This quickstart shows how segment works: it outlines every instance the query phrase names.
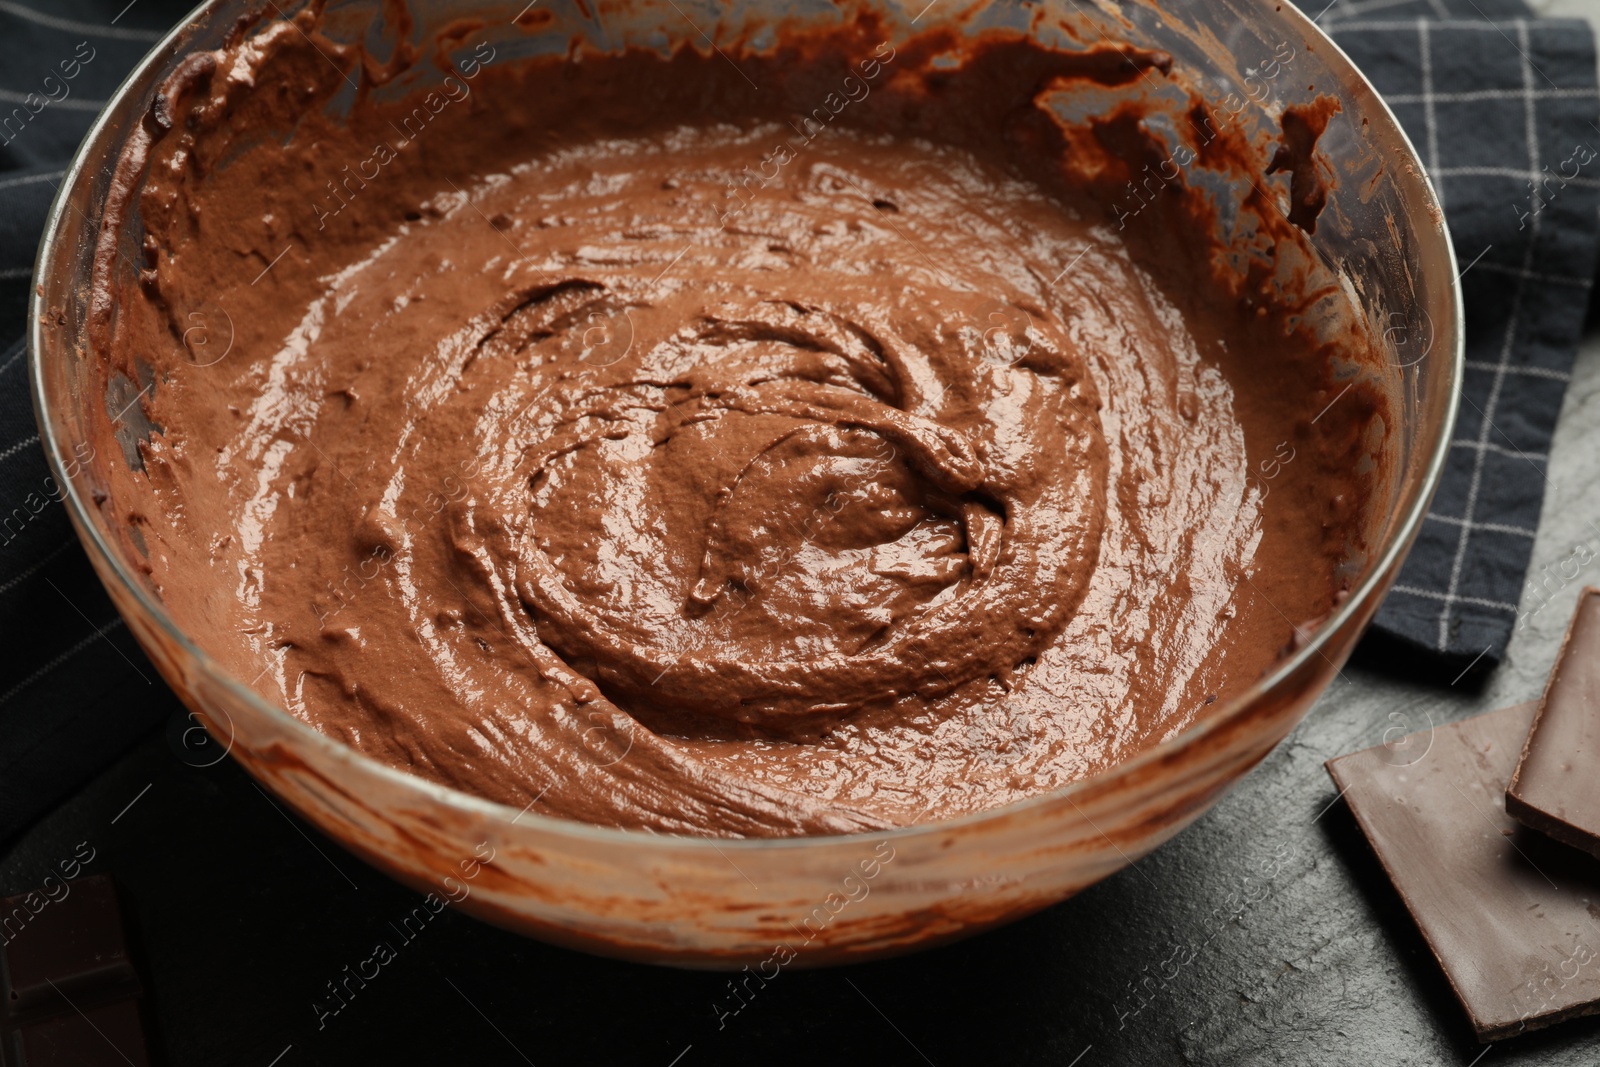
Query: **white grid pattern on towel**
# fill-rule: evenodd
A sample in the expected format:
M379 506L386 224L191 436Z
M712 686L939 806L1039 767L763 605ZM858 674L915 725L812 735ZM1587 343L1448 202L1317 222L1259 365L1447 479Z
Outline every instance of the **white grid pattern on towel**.
M1566 276L1526 270L1508 265L1492 263L1483 263L1476 268L1485 271L1510 275L1524 280L1587 289L1592 286L1592 279L1585 277Z
M1542 172L1537 169L1525 170L1509 167L1475 165L1442 168L1435 172L1430 170L1430 177L1503 177L1521 181L1537 182L1553 176L1547 172ZM1564 184L1592 188L1600 188L1600 179L1579 176L1569 177L1562 175L1561 179ZM1533 102L1533 97L1522 97L1530 106Z
M1481 452L1487 452L1512 458L1530 461L1545 461L1547 457L1546 453L1530 452L1505 446L1495 442L1480 441L1467 439L1458 439L1451 442L1451 447L1475 450Z
M1415 24L1417 29L1422 102L1424 107L1428 156L1426 164L1429 174L1440 171L1438 137L1438 126L1435 108L1437 102L1433 90L1432 59L1431 39L1427 20L1419 18ZM1436 179L1433 183L1441 211L1445 206L1445 194L1441 184Z
M0 707L5 704L18 694L71 659L98 640L105 639L108 632L124 625L124 620L120 617L116 617L103 625L95 628L86 636L12 686L0 695Z
M1329 31L1389 31L1414 30L1417 26L1417 19L1350 20L1346 22L1339 17L1340 12L1351 5L1338 5L1330 12L1334 20L1323 27ZM1444 17L1426 20L1431 29L1468 30L1502 32L1502 25L1514 21L1521 22L1526 20L1508 20L1504 23Z
M1490 89L1459 92L1432 93L1432 100L1438 103L1464 103L1503 100L1521 100L1525 91L1508 89ZM1589 99L1595 94L1589 89L1569 88L1536 89L1531 94L1535 100L1551 99ZM1425 103L1425 94L1392 93L1384 95L1384 100L1391 105ZM1340 30L1349 28L1349 24L1336 24L1332 28Z
M1482 411L1465 509L1461 519L1456 550L1451 566L1448 585L1439 608L1437 647L1441 652L1449 648L1449 627L1452 607L1457 603L1474 602L1476 598L1465 598L1460 591L1463 567L1471 537L1480 528L1475 521L1486 456L1493 450L1490 435L1502 389L1511 362L1525 291L1533 271L1534 258L1538 243L1542 213L1536 212L1529 217L1530 234L1526 242L1520 271L1513 276L1513 297L1488 397ZM1519 19L1513 22L1523 78L1523 99L1529 174L1539 175L1541 165L1533 64L1528 55L1529 42L1527 20ZM1478 606L1498 606L1515 614L1517 606L1491 601ZM1457 439L1452 446L1467 443Z
M1570 381L1571 374L1557 370L1533 366L1509 366L1504 368L1505 372L1516 375L1545 378L1565 383ZM1470 370L1499 371L1501 368L1499 364L1475 360L1465 360L1465 367Z
M1474 529L1484 530L1532 539L1536 536L1537 531L1516 525L1488 522L1476 522L1472 524ZM1426 517L1427 520L1455 526L1466 526L1466 521L1457 517L1429 513Z
M1434 590L1404 585L1394 585L1393 590L1399 592L1428 599L1457 602L1507 611L1515 615L1518 609L1516 605L1496 600L1459 595L1452 597Z

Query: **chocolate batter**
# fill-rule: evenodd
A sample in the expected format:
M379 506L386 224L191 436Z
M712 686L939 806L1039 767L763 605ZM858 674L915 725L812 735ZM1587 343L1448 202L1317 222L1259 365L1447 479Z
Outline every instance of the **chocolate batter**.
M95 293L108 396L141 394L121 429L149 425L106 505L148 550L152 579L177 619L218 658L307 723L397 767L522 808L629 828L723 836L841 832L953 817L1061 787L1177 732L1257 679L1341 593L1348 561L1360 552L1372 462L1385 443L1380 399L1347 368L1375 363L1348 307L1314 330L1308 309L1344 299L1318 282L1272 287L1274 261L1239 264L1219 255L1216 211L1183 171L1264 157L1191 99L1187 159L1148 132L1146 89L1179 79L1168 57L1106 45L1067 55L998 32L974 41L938 29L894 47L866 21L742 50L505 58L461 22L437 45L447 77L400 47L385 63L323 37L313 12L241 26L229 49L192 58L167 84L120 166L110 217L137 209L146 236L136 264L108 226ZM1266 203L1259 166L1255 207L1275 249L1310 261L1302 234ZM1064 125L1052 102L1096 99L1091 119Z

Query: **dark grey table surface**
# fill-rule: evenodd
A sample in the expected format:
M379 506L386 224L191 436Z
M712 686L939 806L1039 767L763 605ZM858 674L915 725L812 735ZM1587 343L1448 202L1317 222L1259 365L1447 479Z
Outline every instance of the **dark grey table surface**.
M10 846L0 858L0 893L32 889L86 842L95 854L86 871L113 873L129 896L154 997L165 1061L175 1067L476 1063L701 1065L841 1062L883 1064L1397 1064L1594 1064L1600 1061L1600 1019L1583 1021L1482 1047L1321 766L1326 758L1539 695L1582 581L1599 581L1600 567L1561 588L1553 567L1581 541L1600 552L1600 332L1590 327L1549 460L1549 487L1522 618L1507 659L1479 692L1412 683L1396 670L1349 665L1290 738L1191 829L1133 867L1036 917L943 949L846 969L783 973L736 1014L719 1021L712 1004L727 1001L726 976L605 961L527 941L447 909L335 1015L317 1019L326 983L366 958L420 899L285 813L230 762L192 768L170 736L153 736ZM175 699L171 735L189 725Z
M187 765L168 736L154 735L0 853L0 895L31 889L87 843L95 857L84 870L114 874L128 895L160 1025L156 1042L170 1067L489 1063L697 1065L844 1062L855 1064L1262 1064L1600 1064L1600 1019L1584 1020L1490 1046L1481 1045L1321 766L1327 758L1539 695L1581 583L1600 582L1600 567L1562 587L1554 568L1581 542L1600 552L1600 332L1591 324L1549 458L1547 495L1520 624L1506 660L1479 692L1412 683L1400 672L1349 665L1293 735L1196 825L1134 867L1033 918L943 949L846 969L785 972L720 1026L712 1004L727 1001L726 976L629 965L542 946L446 909L334 1015L317 1020L326 983L368 956L420 899L287 814L228 761L205 769ZM1550 14L1600 15L1596 0L1544 0ZM172 734L189 725L174 698Z

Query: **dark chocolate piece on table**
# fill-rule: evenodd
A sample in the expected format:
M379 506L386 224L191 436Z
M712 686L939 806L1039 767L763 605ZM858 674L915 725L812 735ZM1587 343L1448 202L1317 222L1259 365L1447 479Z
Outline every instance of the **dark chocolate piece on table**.
M0 1062L9 1067L125 1067L130 1063L138 1067L146 1067L151 1061L148 1055L139 1005L136 1000L122 1000L88 1007L82 1011L39 1018L4 1036L4 1051L0 1051Z
M1400 747L1380 746L1331 760L1325 765L1467 1013L1480 1041L1496 1040L1600 1010L1600 861L1520 827L1504 810L1505 786L1514 770L1537 705L1530 702L1415 735Z
M1519 763L1507 789L1506 809L1520 822L1558 840L1600 856L1600 589L1584 589L1549 679Z
M107 875L92 875L0 900L0 1067L93 1067L108 1064L146 1066L151 1060L141 1013L141 984L132 962L115 885Z

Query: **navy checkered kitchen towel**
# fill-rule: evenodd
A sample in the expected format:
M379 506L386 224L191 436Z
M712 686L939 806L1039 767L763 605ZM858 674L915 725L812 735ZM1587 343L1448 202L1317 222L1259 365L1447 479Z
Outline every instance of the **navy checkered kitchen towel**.
M1600 239L1600 105L1597 101L1594 33L1584 21L1532 18L1521 0L1337 0L1315 17L1372 81L1408 132L1442 201L1461 268L1467 321L1464 392L1452 447L1435 501L1394 589L1380 609L1375 626L1382 634L1431 653L1432 674L1446 681L1475 661L1479 671L1501 657L1516 622L1546 484L1547 454L1587 310ZM1600 526L1590 544L1577 549L1592 556L1600 544Z
M1583 22L1531 19L1519 0L1337 0L1317 15L1388 97L1439 185L1466 276L1470 367L1458 438L1435 509L1377 625L1386 633L1461 662L1488 648L1488 663L1503 649L1513 625L1543 494L1544 458L1579 334L1595 260L1600 166L1592 34ZM43 459L28 398L22 335L30 266L47 207L66 162L106 97L164 29L185 15L187 0L0 0L0 649L0 842L6 839L178 709L101 590L70 528Z

